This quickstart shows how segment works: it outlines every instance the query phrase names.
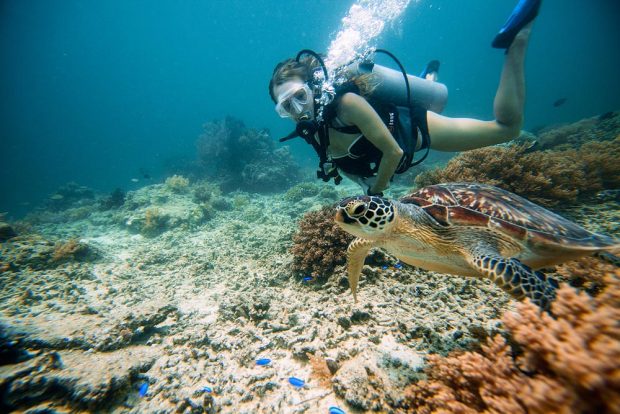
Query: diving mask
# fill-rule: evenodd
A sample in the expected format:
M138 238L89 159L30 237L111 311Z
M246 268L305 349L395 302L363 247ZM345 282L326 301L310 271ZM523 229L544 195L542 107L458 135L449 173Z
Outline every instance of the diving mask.
M293 117L297 115L301 115L304 111L308 111L308 104L312 102L313 96L312 92L308 85L304 84L295 84L281 94L276 105L275 110L281 116L279 117L288 118Z

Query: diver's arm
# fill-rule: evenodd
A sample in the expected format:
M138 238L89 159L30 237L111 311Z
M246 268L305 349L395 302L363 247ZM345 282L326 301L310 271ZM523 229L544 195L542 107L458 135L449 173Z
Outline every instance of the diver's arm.
M382 152L382 156L375 183L370 190L371 193L377 193L381 192L388 187L389 181L394 174L403 155L403 151L385 125L379 116L369 103L362 97L353 93L346 93L341 99L338 111L338 116L343 122L357 126L365 137Z
M502 143L518 137L520 133L520 123L514 124L509 126L496 121L483 121L467 118L450 118L428 111L427 116L428 127L431 138L431 149L442 151L464 151Z

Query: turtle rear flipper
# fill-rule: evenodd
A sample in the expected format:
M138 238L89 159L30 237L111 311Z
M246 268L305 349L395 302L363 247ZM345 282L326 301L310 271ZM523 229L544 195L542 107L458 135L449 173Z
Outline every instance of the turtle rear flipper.
M527 297L542 309L546 311L550 311L550 306L556 295L556 291L559 286L557 281L541 272L535 271L515 258L505 258L494 252L486 249L476 249L471 255L469 259L470 264L482 275L488 278L505 291L517 299L521 299Z

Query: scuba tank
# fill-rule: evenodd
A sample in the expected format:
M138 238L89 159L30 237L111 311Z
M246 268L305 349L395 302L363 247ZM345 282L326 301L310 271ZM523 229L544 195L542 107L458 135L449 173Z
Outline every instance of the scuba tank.
M376 88L371 93L371 97L379 101L386 102L390 102L398 106L408 106L407 95L407 90L404 78L403 72L379 65L369 60L353 62L344 69L345 75L348 78L365 74L372 74L376 76L378 80ZM412 104L421 106L428 110L438 113L442 112L447 102L448 94L448 89L445 84L407 74L407 78L411 92L411 98Z

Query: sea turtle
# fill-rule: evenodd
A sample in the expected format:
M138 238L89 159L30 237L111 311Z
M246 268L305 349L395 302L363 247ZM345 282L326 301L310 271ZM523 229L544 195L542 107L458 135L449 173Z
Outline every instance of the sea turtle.
M427 186L396 201L374 196L361 196L345 198L338 205L335 220L346 231L358 237L348 246L348 278L355 301L358 281L368 251L375 247L383 248L403 262L423 269L445 273L488 278L516 298L528 297L543 309L548 309L558 286L557 281L535 270L596 253L604 252L616 254L620 251L620 242L608 236L593 233L562 217L517 195L489 185L461 183L449 183Z

